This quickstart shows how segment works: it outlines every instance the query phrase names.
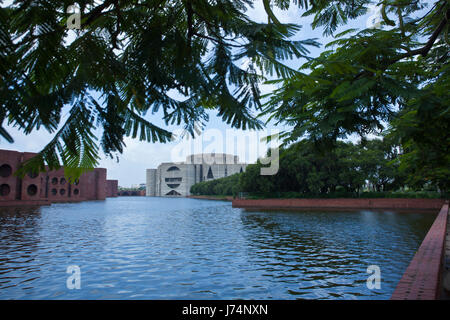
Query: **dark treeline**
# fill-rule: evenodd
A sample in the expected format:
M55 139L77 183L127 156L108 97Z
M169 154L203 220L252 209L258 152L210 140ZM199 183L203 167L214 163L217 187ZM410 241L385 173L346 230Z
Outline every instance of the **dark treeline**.
M236 196L240 192L239 177L242 174L235 174L224 178L208 181L198 183L193 185L190 190L192 194L197 195L227 195L232 196L230 195Z
M309 140L303 140L288 147L280 149L279 164L279 169L276 175L269 176L260 174L260 169L264 166L259 162L248 166L245 172L225 178L200 183L193 186L191 192L197 195L236 195L240 192L247 192L250 196L273 197L351 197L357 196L382 197L408 196L405 191L417 191L409 196L428 197L439 197L439 190L443 195L445 190L439 187L440 182L423 179L417 182L417 177L411 177L407 170L402 169L400 164L401 148L387 140L374 139L369 141L364 139L357 143L338 141L334 148L324 149Z

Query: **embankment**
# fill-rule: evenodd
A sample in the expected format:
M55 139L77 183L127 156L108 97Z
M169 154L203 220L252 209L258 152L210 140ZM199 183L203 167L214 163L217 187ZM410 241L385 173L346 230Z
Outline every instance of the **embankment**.
M443 259L445 252L445 242L449 204L444 204L434 222L398 284L390 300L434 300L439 298L443 263Z
M420 199L398 198L378 198L364 199L337 198L333 199L234 199L232 202L232 206L236 208L267 210L278 209L396 209L419 210L439 210L446 201L443 199Z

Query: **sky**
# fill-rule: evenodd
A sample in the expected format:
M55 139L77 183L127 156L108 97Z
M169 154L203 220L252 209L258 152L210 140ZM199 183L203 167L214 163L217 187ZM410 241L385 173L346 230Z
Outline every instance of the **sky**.
M194 140L185 138L178 138L174 141L166 144L141 142L137 139L125 138L126 146L123 153L119 156L119 160L107 158L102 152L98 167L107 168L108 179L117 179L121 187L128 187L142 183L145 183L146 169L155 168L162 162L183 161L188 154L204 152L221 152L232 153L239 156L241 162L252 163L259 157L264 155L268 146L260 142L261 138L287 128L270 124L262 131L254 132L232 129L217 116L215 112L210 112L210 118L203 133ZM322 44L320 48L309 47L311 57L317 57L323 50L323 45L332 40L332 37L322 37L322 29L312 30L310 26L313 17L301 17L302 12L294 4L288 11L282 11L275 8L274 12L279 20L284 23L294 23L302 25L302 29L291 39L295 40L315 38ZM13 137L15 142L11 144L2 139L0 141L0 149L16 150L22 152L38 152L52 139L53 135L42 129L26 135L12 127L6 127L8 131ZM254 7L246 13L253 20L259 22L267 22L267 17L261 1L255 1ZM372 13L352 21L344 28L340 28L337 32L350 28L364 29ZM161 115L155 114L147 114L146 119L166 129L180 133L181 129L174 126L166 126L161 119ZM297 60L283 62L293 68L298 68L306 61ZM262 94L269 93L276 87L267 85L262 85ZM3 6L8 5L9 1L4 1Z

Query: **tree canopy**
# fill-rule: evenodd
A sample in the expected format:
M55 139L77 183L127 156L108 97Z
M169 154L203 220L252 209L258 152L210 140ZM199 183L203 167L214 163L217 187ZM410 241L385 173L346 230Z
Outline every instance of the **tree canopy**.
M249 165L240 178L240 191L261 194L272 194L292 192L309 196L332 194L339 192L359 194L367 184L374 191L395 191L405 186L403 176L398 169L398 163L395 159L397 154L397 146L391 144L386 140L363 140L357 144L350 142L337 142L334 149L325 151L319 150L312 140L305 139L280 150L279 163L279 170L277 174L272 176L260 176L260 170L263 165L259 162L254 165Z
M388 0L261 0L267 15L267 23L255 23L245 14L253 0L178 1L150 0L80 0L81 26L73 40L69 42L66 10L73 0L15 0L12 5L0 8L0 138L13 141L4 124L15 126L26 134L43 127L55 136L37 156L26 163L22 171L53 169L63 165L67 168L91 168L97 163L100 147L109 157L123 152L125 136L152 142L168 142L172 133L153 123L149 113L162 117L166 124L182 126L193 135L194 124L207 122L207 110L216 110L219 117L234 128L259 129L264 125L258 116L291 127L281 135L286 144L309 138L318 147L335 148L338 141L354 134L362 136L385 131L402 146L400 167L409 172L409 183L420 185L429 182L437 183L442 190L448 190L450 173L449 44L448 35L450 11L450 1ZM294 5L301 9L300 24L304 16L313 16L312 28L321 28L324 35L335 37L318 58L310 59L307 47L319 45L313 39L291 40L301 26L281 23L272 8L286 9ZM372 4L380 10L380 24L378 28L351 29L335 34L338 28L346 28L351 20L366 14ZM264 82L280 85L266 100L262 100L259 85ZM287 67L283 60L304 58L308 61L298 70ZM70 106L68 117L62 115L63 106ZM170 92L176 92L184 98L176 100ZM99 141L94 132L101 129Z
M24 134L43 128L54 134L53 138L36 157L27 162L23 171L45 170L45 163L52 169L63 165L67 168L90 168L96 165L99 158L99 147L109 156L123 152L124 136L152 142L168 142L172 136L170 132L153 124L145 113L159 113L166 123L182 126L193 135L195 123L203 124L207 119L207 109L215 109L220 118L234 128L257 129L263 125L251 112L261 108L259 85L267 73L285 77L293 72L281 62L286 59L305 57L308 53L307 46L318 44L313 40L293 41L289 38L299 30L299 26L291 24L253 22L245 13L252 1L192 1L80 0L81 27L73 41L69 41L67 23L70 15L65 11L74 1L26 0L15 0L11 6L0 8L0 137L12 142L13 138L4 127L5 123L18 127ZM62 116L63 107L69 105L70 109L67 119ZM94 132L97 128L103 129L98 142ZM170 91L176 91L184 99L174 99ZM244 69L238 65L247 60ZM269 5L266 9L273 15Z
M354 134L364 137L370 134L375 134L388 130L393 139L397 139L405 151L401 159L403 167L410 172L410 181L420 185L429 181L437 182L442 190L448 190L450 186L450 109L449 54L450 44L448 40L450 5L449 1L413 1L392 0L378 2L382 17L380 28L368 28L361 31L350 29L335 35L336 39L327 45L327 49L316 59L306 62L294 76L272 82L283 84L270 98L263 112L279 123L289 124L292 129L282 134L286 143L306 138L331 147L340 139L344 139ZM346 25L346 19L336 19L318 20L327 25L324 32L332 33L337 25ZM341 14L349 16L338 8Z

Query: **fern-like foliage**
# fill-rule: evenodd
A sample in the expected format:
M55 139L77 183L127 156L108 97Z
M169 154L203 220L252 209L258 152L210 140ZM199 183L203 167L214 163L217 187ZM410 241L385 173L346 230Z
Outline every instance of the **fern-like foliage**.
M283 77L296 73L283 64L283 60L307 56L307 46L318 45L314 40L294 41L289 40L300 27L273 20L266 24L256 23L250 20L245 13L247 8L253 4L250 0L216 1L106 0L102 1L80 0L81 30L70 31L67 27L68 17L67 8L73 4L72 0L53 1L47 0L15 0L7 7L0 7L0 138L13 142L4 125L17 126L25 135L42 128L54 134L53 138L36 157L27 162L20 172L45 170L46 165L51 169L65 166L74 177L97 164L100 150L112 157L123 151L125 136L151 142L168 142L172 133L153 124L152 119L156 113L163 114L164 123L183 126L189 134L194 134L194 123L203 124L208 120L207 109L215 109L220 117L232 127L258 129L264 124L252 114L261 107L259 86L267 73ZM185 98L179 101L169 95L174 90ZM68 118L62 112L66 106L70 107ZM248 61L248 67L238 67L244 59ZM95 132L102 132L100 137L96 138Z

